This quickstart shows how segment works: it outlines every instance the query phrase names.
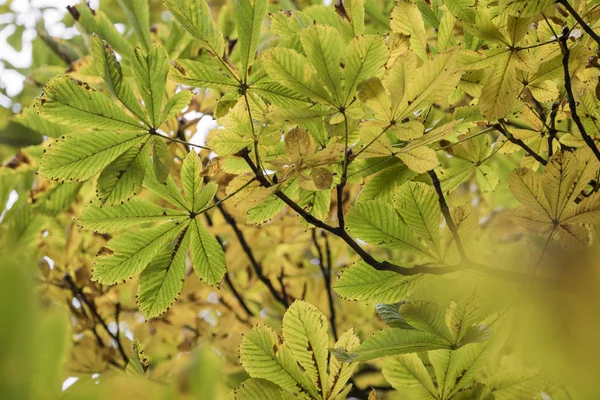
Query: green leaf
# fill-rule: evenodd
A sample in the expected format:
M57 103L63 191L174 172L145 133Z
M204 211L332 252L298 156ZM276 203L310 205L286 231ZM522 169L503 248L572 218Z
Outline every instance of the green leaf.
M48 146L42 158L40 166L40 172L49 179L65 181L72 181L87 180L100 172L127 150L141 143L147 136L145 132L110 132L83 132L71 134L62 137Z
M145 357L144 359L144 353L140 346L139 340L133 340L133 346L129 360L125 369L125 374L132 376L146 376L148 367Z
M411 294L422 281L422 275L404 276L400 275L391 271L379 271L362 261L345 269L334 285L334 289L339 296L348 300L355 300L370 301L384 303L393 303L401 301Z
M182 290L186 272L186 256L189 238L187 228L180 235L175 242L168 246L144 269L139 279L137 297L140 310L146 319L155 317L165 312L173 303Z
M110 46L96 35L92 35L91 40L93 61L99 76L103 79L107 89L114 95L134 114L145 122L147 122L147 116L140 104L128 81L124 78L120 64L117 60L114 52Z
M445 322L445 315L439 309L436 303L422 301L410 301L400 306L399 312L407 323L414 328L420 331L425 332L449 344L453 344L454 340Z
M330 357L329 368L329 385L330 389L328 398L333 398L348 389L350 385L345 386L352 376L353 373L358 366L358 363L342 363L335 357ZM359 338L355 334L353 329L349 329L340 335L339 340L334 344L333 348L348 352L352 352L360 343Z
M511 15L523 17L532 16L538 14L543 11L547 8L551 6L554 2L553 0L500 0L500 9L505 12Z
M169 222L155 227L128 231L110 240L100 252L95 261L93 273L93 279L103 284L114 284L129 279L133 276L138 274L164 249L166 245L179 235L185 226L177 222Z
M305 57L290 49L280 48L274 48L263 53L262 62L263 66L270 77L275 81L287 87L312 100L326 104L333 104L335 103L331 96L323 86L318 81L316 72Z
M283 390L278 386L265 379L259 379L251 378L244 381L234 392L234 398L237 400L254 400L259 398L265 400L294 400L297 398L290 393Z
M120 205L105 207L100 207L94 204L87 206L76 222L85 229L106 233L127 230L141 224L168 221L172 219L177 220L189 217L184 212L161 207L154 204L137 198L134 198L129 201Z
M315 69L317 75L324 83L333 97L336 106L342 105L342 97L340 60L342 55L342 49L344 48L340 34L335 28L324 25L312 25L302 31L301 36L302 45L308 60Z
M216 25L211 16L209 8L207 4L204 0L162 0L169 11L188 33L200 41L202 45L208 49L211 53L217 57L223 57L224 48L223 37L218 31Z
M345 106L351 100L359 84L370 78L387 62L388 52L382 38L376 35L363 35L353 39L349 44L347 50L347 55L345 59L345 69L344 73L345 87ZM387 113L389 108L386 108Z
M223 277L226 271L225 255L221 246L214 236L209 234L196 218L190 224L190 247L191 245L190 256L194 269L199 277L207 284L213 286L219 283Z
M141 44L146 52L150 50L152 43L150 35L150 15L149 11L148 0L119 0L119 3L126 15L130 25L131 25L138 40Z
M409 329L407 330L415 329L404 320L403 316L399 313L399 308L404 302L393 304L377 304L375 307L376 312L381 319L390 327L394 328Z
M393 110L394 120L400 121L412 113L446 97L456 89L462 73L456 66L456 50L436 55L430 60L425 61L415 72L416 60L409 58L402 62L397 61L389 72L385 82L393 99L398 98L394 103ZM403 76L404 80L398 80Z
M131 50L131 46L125 36L120 33L116 28L114 24L106 14L101 10L92 10L86 1L79 4L71 8L75 11L70 11L82 28L90 35L94 33L98 34L103 39L107 41L115 50L121 54L130 54Z
M408 354L385 358L382 367L382 372L385 378L396 390L411 394L409 398L428 399L438 399L437 390L426 368L420 358L415 354Z
M41 96L35 100L34 107L42 116L52 122L79 129L90 129L103 130L126 131L143 130L142 125L124 112L121 108L113 104L109 98L87 84L65 75L61 75L51 79L46 85Z
M152 145L151 149L152 153L152 164L155 176L160 183L165 183L170 171L170 166L172 157L168 146L163 139L158 136L153 136L152 141Z
M170 74L169 77L179 83L190 86L204 88L211 88L229 90L237 90L239 84L230 74L225 72L218 66L196 61L179 59L171 62Z
M483 88L479 101L481 111L484 117L490 120L495 120L503 117L511 111L517 102L517 97L521 89L516 76L516 72L515 63L511 52L507 52L497 59Z
M427 53L427 38L423 20L416 5L415 4L405 0L400 0L392 12L390 19L390 25L393 31L410 36L410 42L412 51L425 61L428 58Z
M320 397L315 387L311 384L309 379L305 372L301 371L292 354L285 344L279 344L277 335L271 328L264 326L259 326L254 328L244 337L240 346L240 360L245 369L251 377L266 379L276 384L292 394L309 394L316 398Z
M419 244L415 239L409 227L400 217L394 208L388 204L375 201L365 201L354 206L346 215L346 227L348 232L354 237L374 245L391 248L402 248L406 250L411 251L421 256L431 257L430 253Z
M428 333L414 330L407 330L395 328L391 328L376 332L376 333L368 338L349 355L356 361L366 361L381 357L387 357L395 355L421 352L429 350L448 349L453 346L446 341L438 338Z
M285 203L274 194L271 194L260 204L252 208L248 212L248 216L247 223L252 224L261 224L272 219L284 209ZM281 191L289 197L294 197L298 190L298 183L296 179L286 184L285 188Z
M167 80L167 76L169 71L169 62L168 55L162 47L154 45L146 55L139 47L136 47L133 53L132 60L135 80L147 110L151 124L151 127L157 129L163 121L161 119L162 102Z
M432 249L437 257L441 257L440 238L440 217L441 213L439 205L438 197L433 188L423 183L407 182L396 190L394 194L394 206L413 233L418 237L423 238Z
M199 156L194 152L189 152L183 162L181 173L181 177L182 185L185 196L185 200L189 209L195 212L199 211L202 207L200 196L203 184L201 173L203 168Z
M96 188L96 193L101 204L110 205L120 203L138 193L142 188L142 183L146 174L146 160L147 150L146 146L148 140L131 148L117 158L104 169L98 178L98 182Z
M260 37L260 32L261 24L266 17L269 2L266 0L235 0L233 3L233 15L238 34L238 42L240 50L243 75L246 76L249 68L253 62Z
M188 106L190 102L194 95L194 93L188 90L181 90L168 98L161 115L160 120L165 121L170 118L176 116L184 109Z
M325 316L313 306L303 301L295 301L288 309L283 318L283 323L282 334L286 344L298 362L321 393L328 393L328 388L327 360L328 356L328 329L329 325Z

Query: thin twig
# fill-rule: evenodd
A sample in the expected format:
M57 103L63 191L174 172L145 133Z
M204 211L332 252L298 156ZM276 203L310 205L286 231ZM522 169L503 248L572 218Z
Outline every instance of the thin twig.
M119 336L112 333L108 327L108 326L100 314L99 314L95 305L93 302L87 300L83 293L82 289L77 286L70 275L66 274L64 278L71 288L72 291L81 302L86 305L92 314L111 338L114 340L117 346L118 350L127 366L129 359L125 352L123 347Z
M289 304L286 298L279 293L275 288L272 283L264 274L262 266L255 257L251 247L247 241L244 234L231 214L219 203L217 207L226 221L232 228L244 252L248 258L251 266L256 275L267 287L275 299L287 308Z
M326 234L323 231L323 237L325 238L326 254L324 255L320 245L319 244L317 237L316 229L312 229L312 239L318 254L319 266L323 277L329 305L330 315L330 323L333 335L337 342L338 338L336 323L336 314L333 296L331 290L331 274L332 270L331 259L331 254Z
M231 291L234 296L238 301L248 316L254 316L255 314L250 310L245 301L241 295L234 286L228 271L226 271L224 278L227 285ZM208 226L214 226L212 219L208 213L204 214ZM218 242L221 246L221 247L225 248L224 242L219 235L214 236Z

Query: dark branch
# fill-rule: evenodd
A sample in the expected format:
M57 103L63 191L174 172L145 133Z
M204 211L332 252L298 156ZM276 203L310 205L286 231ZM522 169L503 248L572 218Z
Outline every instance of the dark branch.
M98 312L96 307L93 301L88 301L88 300L83 293L82 289L77 286L70 275L66 274L64 278L69 285L73 293L82 303L86 305L94 317L100 324L109 336L115 341L118 350L127 366L129 359L123 348L120 338L119 334L113 334L108 327L108 326L102 317ZM120 311L120 307L118 307L116 317L118 320L118 315Z
M254 314L249 308L241 295L234 286L228 271L227 271L224 277L226 283L229 288L249 317L250 316L254 316ZM208 226L214 226L212 219L208 213L204 213L206 221ZM216 234L216 239L221 246L221 247L225 248L223 240Z
M286 298L279 293L275 288L272 283L264 274L262 266L257 260L250 246L241 230L232 215L228 213L220 202L217 207L226 221L232 228L244 252L248 258L255 273L259 280L265 284L275 299L287 308L289 304Z
M570 4L567 0L557 0L558 3L563 5L566 9L575 19L581 26L585 32L589 35L600 45L600 36L593 31L593 30L583 19Z
M577 126L583 139L586 144L592 151L598 160L600 160L600 151L592 138L588 135L582 122L577 113L577 106L572 89L571 78L569 70L569 65L570 50L567 43L569 33L569 29L565 27L559 40L560 45L563 56L562 64L563 64L564 79L565 89L567 94L568 102L571 113L571 117Z
M525 143L520 139L516 138L511 134L504 128L501 123L498 123L493 125L494 128L504 136L512 143L520 147L527 153L542 165L546 165L547 161L533 150Z

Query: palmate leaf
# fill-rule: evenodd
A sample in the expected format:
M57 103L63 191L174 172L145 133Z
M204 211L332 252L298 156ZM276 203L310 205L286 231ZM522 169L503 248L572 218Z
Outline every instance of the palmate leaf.
M162 47L153 45L147 55L139 47L134 50L132 58L134 77L146 109L144 110L124 77L121 66L109 45L97 36L92 36L92 49L95 67L108 89L137 119L131 116L105 96L91 87L68 76L57 76L47 84L42 95L36 99L36 109L45 119L71 127L95 132L79 132L63 137L55 144L50 146L42 161L48 168L41 170L48 178L60 180L87 180L101 171L97 184L97 196L101 204L112 205L127 200L141 189L146 169L150 165L147 161L148 154L152 154L151 165L159 181L164 182L169 172L171 156L166 144L156 132L161 124L186 106L192 95L190 91L181 91L170 97L163 109L163 105L168 69L168 56ZM72 151L79 144L84 151Z
M272 382L285 391L300 398L325 399L333 399L349 387L345 385L356 366L332 360L327 371L328 348L328 323L326 317L315 307L303 301L296 301L288 308L283 320L283 338L279 338L272 329L263 325L253 328L244 338L240 346L240 360L245 369L254 380L262 379ZM336 346L346 351L350 351L358 345L358 339L351 330L342 334Z
M598 201L599 197L595 194L577 204L575 200L595 175L597 170L597 161L588 148L582 148L573 153L569 152L559 152L553 155L545 169L542 177L527 168L514 169L509 179L509 185L513 195L527 208L526 212L517 211L515 215L518 221L525 227L536 231L541 234L547 235L552 234L553 239L564 238L567 246L586 246L589 241L587 229L576 225L594 223L598 220Z
M168 176L165 184L160 183L153 174L147 174L145 182L148 187L176 207L175 209L160 207L139 198L120 205L109 207L102 207L94 203L87 207L77 222L85 228L104 233L123 232L113 237L99 253L95 263L93 278L103 284L114 284L141 273L138 289L138 298L140 309L147 319L158 316L169 308L181 290L186 269L186 255L189 249L192 266L202 280L209 285L215 285L220 282L225 272L225 259L223 249L217 240L200 224L199 217L216 192L216 184L208 185L202 188L202 181L199 175L201 168L198 156L195 152L190 152L184 160L182 168L182 181L186 196L180 194L171 176ZM131 229L148 224L157 224L156 226Z
M491 327L483 324L475 325L479 315L475 312L478 306L477 300L472 298L458 308L454 303L444 312L434 303L420 301L412 302L403 301L396 314L393 310L386 311L386 315L393 317L390 321L397 321L398 328L386 329L376 333L350 352L340 350L335 354L345 360L353 360L364 361L376 358L402 354L414 353L431 350L453 350L485 341L491 337ZM471 351L464 351L456 354L460 358L462 354L472 355Z

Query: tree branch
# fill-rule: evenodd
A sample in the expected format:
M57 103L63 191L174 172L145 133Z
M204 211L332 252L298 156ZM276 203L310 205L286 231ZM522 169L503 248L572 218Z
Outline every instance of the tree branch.
M567 95L569 107L571 112L571 117L577 126L583 139L586 144L592 151L598 160L600 161L600 151L592 138L588 135L582 122L577 113L577 106L572 89L571 78L569 71L569 65L570 50L567 43L569 32L568 28L564 26L562 34L559 40L560 45L563 56L562 62L564 75L564 84Z
M511 134L503 127L501 123L498 123L493 125L494 128L504 136L512 143L520 147L527 153L542 165L546 165L548 161L534 151L525 143L520 139L516 138Z
M593 30L583 19L570 4L567 0L557 0L557 3L562 4L566 9L575 19L581 26L584 31L589 35L600 45L600 36L593 31ZM564 31L563 34L564 37Z

